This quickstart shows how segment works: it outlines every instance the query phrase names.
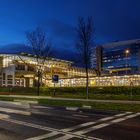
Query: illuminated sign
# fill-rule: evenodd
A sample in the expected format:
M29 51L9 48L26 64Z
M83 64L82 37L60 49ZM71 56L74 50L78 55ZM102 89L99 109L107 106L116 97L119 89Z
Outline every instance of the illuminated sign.
M58 83L59 81L59 76L57 75L53 75L52 78L52 82L54 83Z

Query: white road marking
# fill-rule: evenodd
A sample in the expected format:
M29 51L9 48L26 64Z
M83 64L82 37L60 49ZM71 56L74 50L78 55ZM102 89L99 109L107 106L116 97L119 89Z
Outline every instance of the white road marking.
M117 117L121 117L123 113L119 114L114 115ZM130 114L134 112L132 112L125 112L125 114Z
M100 121L105 121L113 119L117 117L121 117L129 114L132 114L132 112L126 112L124 113L116 114L116 115L104 118L100 119Z
M28 111L24 111L15 109L6 108L0 107L0 111L8 113L13 113L23 115L31 115L31 112Z
M67 134L67 135L60 137L59 137L55 139L52 140L67 140L73 138L75 136L71 135Z
M34 128L47 131L57 131L57 129L55 129L44 126L36 124L26 122L12 119L8 118L10 119L0 119L2 120L13 123L25 126Z
M42 136L44 140L49 135L55 136L60 133L61 134L68 135L72 135L74 137L80 138L88 140L92 140L90 139L95 140L101 140L103 139L99 139L94 137L90 137L83 135L77 135L76 133L76 135L70 132L65 132L61 130L57 129L44 126L36 124L26 122L22 121L20 121L12 119L5 118L1 118L1 120L2 120L13 123L20 125L21 125L34 128L47 131L54 132L53 134L51 133L52 134L48 133L50 134L41 135L36 137L33 137L35 138L31 140L39 140L37 139L40 138L41 140ZM28 140L31 139L30 140L32 139L31 138L26 139Z
M82 135L95 130L106 127L107 126L111 125L115 123L117 123L128 119L131 118L135 117L140 115L140 113L136 113L136 114L129 115L124 117L125 118L120 118L107 122L109 123L104 123L94 126L93 126L89 128L84 129L79 131L74 132L74 134Z
M77 136L67 134L66 135L59 137L55 139L52 140L68 140ZM92 137L87 137L87 138L83 135L84 138L82 139L89 140L103 140L98 138ZM82 135L81 134L81 136L82 136Z
M58 133L59 135L59 132L53 131L53 132L46 134L35 137L29 138L25 140L39 140L49 138L57 135ZM61 140L62 140L62 139L61 138Z
M7 115L3 117L2 118L0 113L0 119L5 121L10 122L21 125L29 127L31 127L42 130L49 131L51 132L49 133L35 137L29 138L26 140L39 140L47 138L52 138L50 137L57 136L59 134L63 134L65 135L57 138L55 139L58 140L67 140L75 137L80 138L87 140L91 140L89 139L96 140L103 140L101 139L84 135L85 134L94 130L96 130L102 128L103 128L112 124L120 122L127 119L135 117L139 115L140 115L140 113L135 113L135 114L131 112L127 112L123 113L108 117L100 119L94 122L89 122L85 123L72 127L64 129L57 129L44 126L36 124L26 122L22 121L20 121L12 119L9 118L9 115ZM101 124L96 125L85 129L83 129L79 131L73 132L69 132L78 128L81 128L85 126L89 126L97 123L101 123ZM1 108L0 106L0 110L5 111L10 112L14 113L16 110L19 114L19 112L22 114L23 113L25 115L23 112L21 113L20 110L11 109L7 109L6 107L6 111L5 110L5 108ZM107 120L112 120L106 123ZM116 117L120 117L121 118L116 118ZM105 122L103 123L100 122Z
M109 120L114 119L117 117L119 117L127 115L133 113L131 112L127 112L119 114L112 116L103 118L96 121L90 122L85 123L81 124L71 127L63 129L61 129L65 132L73 131L73 130L84 127L92 125L97 123L101 123L100 122Z
M137 114L134 114L127 116L123 118L117 119L110 122L114 123L117 123L127 119L135 117L140 115L140 113L135 113Z

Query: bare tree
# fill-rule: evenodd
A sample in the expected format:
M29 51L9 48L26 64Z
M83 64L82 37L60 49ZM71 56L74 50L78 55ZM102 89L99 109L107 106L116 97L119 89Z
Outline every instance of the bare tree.
M93 21L92 17L88 17L88 19L86 20L82 17L80 17L78 21L78 25L76 29L77 34L77 38L76 47L81 58L81 59L83 62L85 68L86 74L86 97L88 100L89 96L88 88L89 86L89 81L88 70L90 66L90 62L92 50L93 44L93 30L94 32L93 25Z
M46 35L46 34L41 28L37 28L33 31L29 32L26 33L27 41L28 39L28 44L32 49L34 57L36 61L36 75L38 80L37 81L37 93L39 96L40 90L41 83L45 68L44 65L47 60L48 56L49 58L52 52L51 50L52 46L51 43L47 40Z

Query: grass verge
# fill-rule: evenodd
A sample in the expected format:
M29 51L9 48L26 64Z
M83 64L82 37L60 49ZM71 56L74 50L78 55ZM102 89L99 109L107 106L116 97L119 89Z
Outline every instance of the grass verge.
M129 104L113 103L99 103L95 102L81 101L71 101L61 100L45 99L35 99L23 98L7 97L0 97L0 100L5 101L23 100L27 100L38 101L39 105L40 104L52 106L57 106L72 107L78 107L82 108L84 104L86 106L91 106L93 110L94 109L110 110L124 111L139 112L140 112L140 104Z
M110 110L125 111L140 112L140 104L127 104L111 103L103 103L91 102L75 101L70 101L54 100L44 99L40 99L38 100L40 104L50 105L55 106L60 106L75 107L83 107L83 105L90 106L93 108L91 109L97 109Z

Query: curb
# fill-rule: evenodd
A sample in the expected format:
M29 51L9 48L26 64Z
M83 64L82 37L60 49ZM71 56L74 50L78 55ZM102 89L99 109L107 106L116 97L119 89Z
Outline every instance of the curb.
M38 101L27 100L23 100L17 99L19 100L15 99L14 98L14 102L24 103L28 103L29 105L29 103L34 104L38 104Z
M103 114L109 115L116 114L121 112L125 112L124 111L112 110L108 110L108 112L105 111L107 110L101 109L94 109L90 106L75 107L71 107L67 106L66 107L62 106L57 106L45 105L41 104L43 105L39 105L39 108L44 108L45 107L49 109L56 110L67 111L71 111L75 112L73 111L77 112L90 113L90 114L94 113L95 115L95 113L100 114L105 113ZM29 104L32 106L33 105L34 107L34 104Z
M92 107L90 106L77 107L63 106L55 106L51 105L53 106L49 105L41 105L43 109L43 106L45 106L50 109L58 110L69 111L82 111L82 109L85 110L92 110ZM32 106L33 105L34 107L35 104L29 104Z
M78 111L82 109L91 109L92 111L92 107L90 106L83 105L82 107L66 107L65 109L69 111Z
M19 100L21 99L17 100L15 98L14 103L15 103L23 107L24 108L30 108L30 104L38 104L38 101L34 101L26 100Z
M11 103L13 107L20 108L30 108L30 104L28 103L29 104L25 103L18 102L12 101L0 101L0 103L7 106L11 106Z
M71 111L78 111L79 109L79 107L65 107L66 110Z

